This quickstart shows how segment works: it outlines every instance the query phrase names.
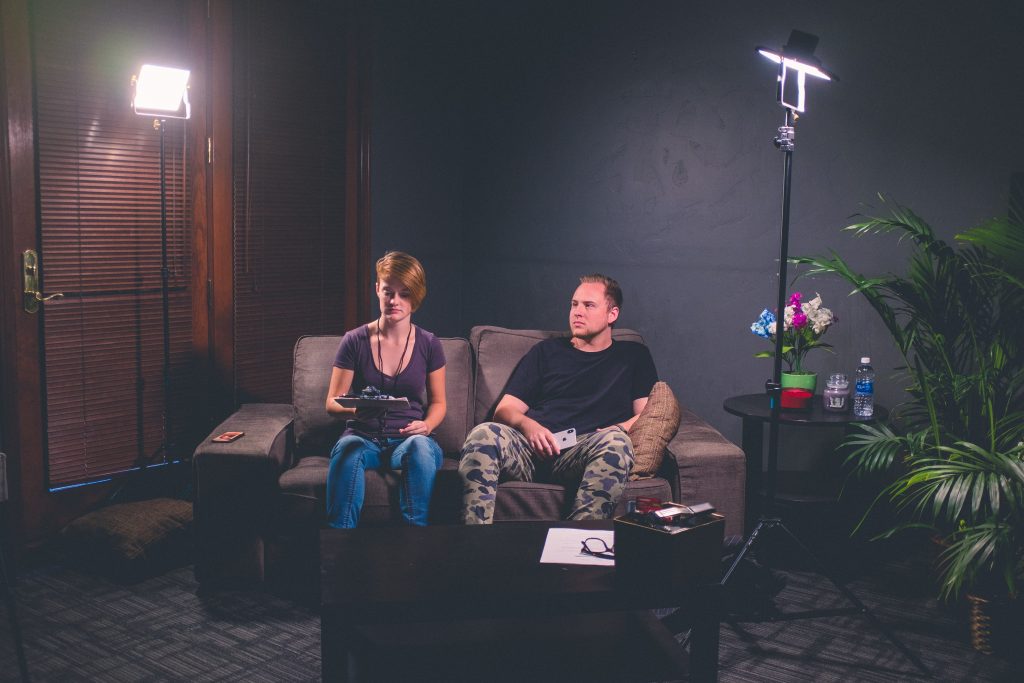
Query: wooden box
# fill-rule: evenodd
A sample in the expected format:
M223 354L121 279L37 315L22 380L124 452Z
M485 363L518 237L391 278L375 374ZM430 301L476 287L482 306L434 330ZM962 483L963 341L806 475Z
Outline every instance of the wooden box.
M624 516L614 519L615 572L632 581L666 581L681 585L693 582L702 583L717 583L721 577L721 558L724 535L724 516L712 512L708 521L691 527L675 527L668 531L643 524Z

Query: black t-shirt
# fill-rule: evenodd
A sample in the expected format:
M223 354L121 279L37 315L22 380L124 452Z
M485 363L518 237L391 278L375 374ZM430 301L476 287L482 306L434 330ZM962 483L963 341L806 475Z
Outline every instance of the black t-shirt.
M523 358L514 371L504 391L529 405L527 415L554 433L572 427L581 435L630 419L633 415L632 401L648 396L658 376L648 347L636 342L614 340L609 348L598 352L577 351L568 338L552 338L536 344Z

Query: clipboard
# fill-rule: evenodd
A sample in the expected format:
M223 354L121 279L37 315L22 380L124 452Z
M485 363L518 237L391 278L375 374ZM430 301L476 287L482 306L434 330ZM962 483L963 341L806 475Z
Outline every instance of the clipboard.
M390 409L397 408L409 408L409 402L406 397L394 398L367 398L355 396L340 396L333 399L340 405L347 408L369 407Z

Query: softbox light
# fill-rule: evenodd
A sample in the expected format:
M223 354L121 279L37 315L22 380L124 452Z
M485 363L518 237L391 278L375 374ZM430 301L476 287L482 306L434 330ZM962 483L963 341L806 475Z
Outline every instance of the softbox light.
M190 105L188 95L189 70L147 64L142 66L138 75L133 79L134 89L132 100L132 108L136 114L161 118L171 118L188 119L190 115Z

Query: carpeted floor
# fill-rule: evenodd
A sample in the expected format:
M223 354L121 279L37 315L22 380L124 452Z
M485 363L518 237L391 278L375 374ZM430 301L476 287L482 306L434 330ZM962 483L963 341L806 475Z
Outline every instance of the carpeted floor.
M190 567L182 567L134 585L121 585L43 558L22 569L16 590L30 671L33 681L315 681L320 674L319 621L315 611L269 595L240 592L199 595ZM756 623L724 623L721 630L720 679L725 683L749 681L786 683L800 681L927 681L863 616L845 616L821 619ZM850 579L849 586L924 661L939 681L1021 681L1018 666L1003 656L975 653L967 642L966 620L957 610L937 603L927 569L927 560L918 554L877 563L864 558L843 564L839 575ZM794 566L785 569L786 586L774 599L775 606L784 611L848 606L824 577ZM19 680L5 609L0 607L0 680ZM428 680L444 681L440 673Z
M925 676L867 617L859 614L811 619L724 623L721 631L720 680L731 682L863 681L868 682L913 681L1021 681L1020 665L1009 661L1005 654L987 655L974 651L970 645L965 611L937 602L926 564L920 557L890 560L863 575L850 578L850 566L839 570L837 576L898 639L927 666L933 677ZM846 608L852 606L830 581L813 571L785 570L786 586L772 601L781 612Z
M123 585L49 561L23 570L16 591L30 674L33 681L317 681L320 675L319 617L312 611L271 595L242 592L224 592L200 597L191 567L183 567L136 584ZM19 680L5 613L0 635L0 680Z

